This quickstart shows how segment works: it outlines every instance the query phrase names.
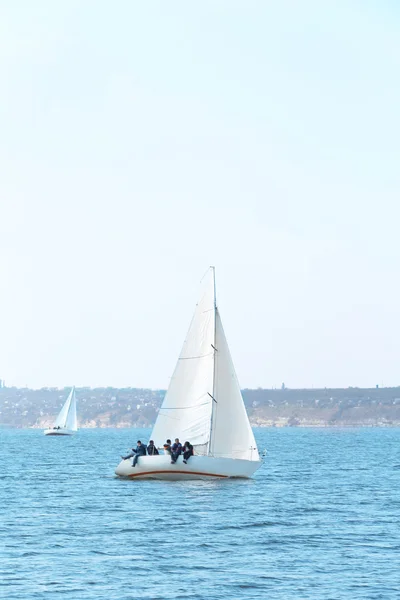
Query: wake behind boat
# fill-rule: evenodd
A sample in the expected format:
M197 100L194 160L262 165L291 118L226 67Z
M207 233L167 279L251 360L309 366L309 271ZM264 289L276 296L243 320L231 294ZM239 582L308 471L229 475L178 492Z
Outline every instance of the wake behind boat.
M70 393L55 422L53 428L45 429L44 435L60 436L63 435L73 435L78 429L77 425L76 404L75 388L73 387L70 392Z
M123 459L114 472L119 476L140 479L144 478L161 479L183 479L239 477L249 477L262 465L246 411L217 306L215 288L215 270L211 266L203 286L203 291L199 301L167 392L155 423L151 437L157 447L161 448L168 438L187 440L193 445L194 454L185 465L181 455L173 465L169 455L141 456L134 468L130 459Z

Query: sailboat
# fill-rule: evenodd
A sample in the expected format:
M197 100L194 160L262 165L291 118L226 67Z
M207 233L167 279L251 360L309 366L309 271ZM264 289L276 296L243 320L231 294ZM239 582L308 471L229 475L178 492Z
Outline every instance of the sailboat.
M246 411L225 335L216 301L215 269L211 266L203 281L202 292L168 389L156 420L151 437L157 447L161 448L167 439L179 438L182 444L187 440L194 446L194 453L185 464L181 455L173 465L169 455L141 456L134 468L130 459L122 460L115 470L117 476L139 479L207 479L252 476L262 463Z
M46 429L43 435L73 435L78 429L77 425L76 404L75 387L73 387L70 392L67 399L55 421L53 428Z

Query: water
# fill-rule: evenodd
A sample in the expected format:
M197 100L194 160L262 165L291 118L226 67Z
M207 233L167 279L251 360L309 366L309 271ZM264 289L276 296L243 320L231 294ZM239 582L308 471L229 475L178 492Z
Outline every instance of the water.
M400 595L400 429L333 430L257 429L256 435L260 448L268 448L267 461L252 480L196 482L123 481L112 476L120 455L147 433L139 430L83 430L71 438L44 437L39 430L0 430L0 597L10 599L137 600L270 599L284 600L397 599Z

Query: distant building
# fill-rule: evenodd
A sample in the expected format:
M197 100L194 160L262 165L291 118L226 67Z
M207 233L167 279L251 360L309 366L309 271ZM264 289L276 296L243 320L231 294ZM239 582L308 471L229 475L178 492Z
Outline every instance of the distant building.
M281 388L283 390L285 390L285 385L283 382Z

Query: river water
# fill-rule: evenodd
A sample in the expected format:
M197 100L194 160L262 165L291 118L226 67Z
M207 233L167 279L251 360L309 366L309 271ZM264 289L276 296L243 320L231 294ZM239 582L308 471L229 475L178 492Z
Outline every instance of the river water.
M400 429L263 429L254 430L260 448L269 451L262 467L251 480L191 481L186 482L126 481L113 477L120 456L139 439L148 440L148 430L82 430L74 437L45 437L40 430L0 430L0 597L9 599L166 600L262 599L275 600L400 599Z

